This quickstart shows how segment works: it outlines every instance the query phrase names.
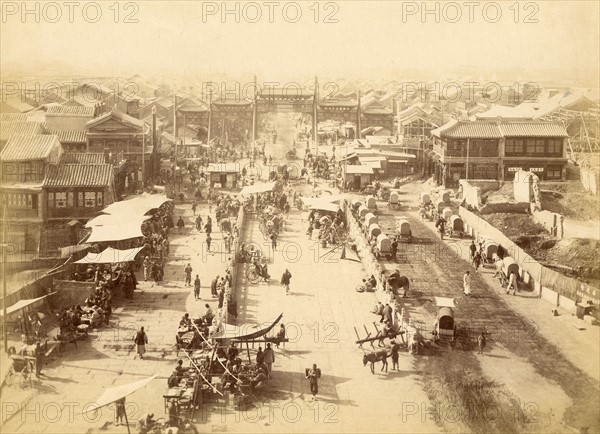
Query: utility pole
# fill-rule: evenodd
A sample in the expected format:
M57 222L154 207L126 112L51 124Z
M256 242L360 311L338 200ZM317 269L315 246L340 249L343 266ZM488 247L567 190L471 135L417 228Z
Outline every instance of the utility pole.
M356 140L361 139L361 129L362 131L361 122L361 92L362 91L358 90L357 97L357 116L356 123L357 127L356 136Z
M313 139L315 142L315 154L317 158L319 154L318 151L318 127L317 111L319 94L318 89L319 84L318 83L318 78L319 77L315 76L314 92L313 113Z
M183 135L182 142L184 153L185 156L187 154L185 146L186 142L186 117L184 113L183 118L183 131L184 131Z
M471 139L467 138L467 142L466 159L466 179L468 182L469 176L469 164L470 140Z
M252 143L251 141L252 149L253 156L254 154L254 146L256 139L256 133L257 111L257 79L255 74L254 77L254 91L253 100L252 123Z
M212 89L209 94L208 115L208 127L207 140L207 144L210 148L211 133L212 117Z
M256 91L257 87L256 86L256 74L254 77L254 93L252 105L252 141L251 145L252 149L252 154L250 157L250 167L254 167L254 151L256 144L256 125L258 105L257 103L258 95Z
M174 90L174 117L173 121L174 129L174 145L175 163L175 167L177 167L177 151L178 137L177 116L177 96Z
M2 273L3 307L3 313L2 322L4 349L8 352L7 341L7 330L6 325L7 311L6 302L7 304L6 281L6 251L7 247L6 238L6 229L7 209L6 204L3 207L3 213L2 236Z
M160 171L159 165L157 165L157 161L155 159L156 156L159 155L160 151L158 147L158 141L156 127L156 106L153 106L152 111L152 136L153 156L152 161L151 180L153 185L155 181L156 173Z
M145 159L146 143L145 120L143 120L142 131L142 165L141 163L142 171L141 181L142 185L142 192L144 191L145 187Z

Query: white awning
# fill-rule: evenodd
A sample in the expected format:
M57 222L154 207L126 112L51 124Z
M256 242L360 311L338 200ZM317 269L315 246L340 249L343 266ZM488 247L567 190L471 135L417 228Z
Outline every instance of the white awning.
M143 194L127 200L113 203L102 210L102 213L107 214L136 215L144 215L152 209L156 209L165 203L172 200L161 194Z
M105 264L126 262L130 262L134 261L137 255L144 247L139 247L123 250L114 249L109 247L100 253L88 252L85 257L75 262L75 264Z
M361 165L347 165L345 169L346 174L373 174L373 168L369 166Z
M241 190L240 195L246 195L250 194L259 193L269 192L273 190L276 184L276 182L271 182L269 183L256 184L254 185L246 186Z
M91 228L99 226L108 226L119 225L125 220L128 222L139 222L140 226L145 221L149 220L152 216L143 216L135 215L135 216L115 214L102 214L97 217L87 222L85 226L87 228Z
M125 221L119 225L93 226L92 232L89 238L83 242L90 243L125 240L135 238L142 237L141 226L139 222L129 222Z
M323 198L306 198L302 197L301 199L304 205L312 209L336 212L339 210L339 205L333 203Z
M20 300L16 303L9 307L6 309L7 315L20 310L24 308L32 305L37 302L42 300L48 296L56 293L57 292L52 292L52 293L45 295L44 296L32 299L26 299ZM4 315L2 310L0 310L0 311L0 316Z
M111 404L133 393L142 388L143 388L158 376L157 374L151 377L131 383L107 389L103 393L95 402L82 412L82 414L98 410L100 408Z

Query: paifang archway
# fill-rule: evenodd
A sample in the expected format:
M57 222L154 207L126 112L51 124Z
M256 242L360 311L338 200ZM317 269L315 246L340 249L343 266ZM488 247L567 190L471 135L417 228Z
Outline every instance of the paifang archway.
M249 144L258 137L263 119L271 113L297 113L309 117L311 121L312 139L316 137L314 131L316 122L330 120L355 124L359 138L360 130L373 126L380 126L386 128L393 134L394 128L393 110L376 105L361 107L360 102L360 95L355 99L319 98L318 92L294 86L294 87L275 88L273 87L262 89L251 99L215 99L205 104L203 108L197 108L204 113L191 113L196 110L196 106L185 106L185 102L177 108L177 121L180 126L180 119L187 115L187 120L193 119L201 126L207 129L211 138L223 140L227 138L234 143ZM315 81L314 89L318 89L318 81Z

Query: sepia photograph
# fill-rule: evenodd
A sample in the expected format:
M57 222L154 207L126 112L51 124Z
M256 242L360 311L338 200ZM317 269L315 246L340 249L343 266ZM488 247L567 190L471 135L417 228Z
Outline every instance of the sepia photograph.
M0 434L378 433L600 433L600 2L575 0L423 1L379 0L214 1L186 0L0 1Z

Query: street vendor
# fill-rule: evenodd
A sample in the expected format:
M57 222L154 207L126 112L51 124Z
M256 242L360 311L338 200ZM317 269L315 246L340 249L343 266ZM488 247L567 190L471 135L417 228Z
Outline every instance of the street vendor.
M181 320L180 321L179 326L182 327L191 327L192 325L191 318L190 320L189 313L185 313Z

